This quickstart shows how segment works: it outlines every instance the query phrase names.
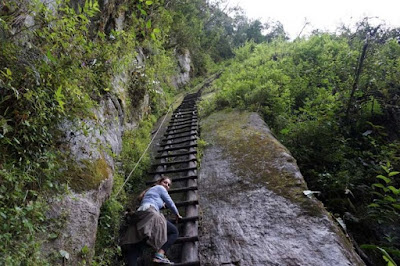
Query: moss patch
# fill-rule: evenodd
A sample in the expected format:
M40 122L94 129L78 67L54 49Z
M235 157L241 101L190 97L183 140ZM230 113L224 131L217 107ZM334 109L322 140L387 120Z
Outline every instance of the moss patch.
M206 132L202 137L211 144L220 146L224 152L225 158L229 160L233 166L233 170L237 175L254 184L263 185L277 194L286 198L295 203L299 204L313 215L320 215L321 209L302 194L307 188L303 180L296 177L292 171L288 171L284 164L295 164L292 157L285 156L288 152L285 147L278 142L274 137L266 132L261 130L261 127L254 127L250 121L250 114L246 112L233 111L225 110L211 115L202 121L202 131ZM250 189L247 184L242 190Z
M83 160L79 162L83 165L70 164L65 172L65 177L68 182L70 187L76 192L80 192L98 188L98 187L102 181L110 177L111 172L112 172L104 157L102 157L92 162L93 161L88 160Z

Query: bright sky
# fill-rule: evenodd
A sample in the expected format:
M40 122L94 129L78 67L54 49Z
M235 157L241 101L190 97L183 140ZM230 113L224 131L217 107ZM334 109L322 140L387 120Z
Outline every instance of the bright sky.
M366 16L371 17L378 17L386 22L387 25L393 27L400 27L400 0L332 0L328 1L320 0L228 0L233 6L236 2L240 6L245 9L246 13L249 18L255 19L259 18L262 22L266 22L271 19L280 21L283 25L285 30L289 35L291 39L297 38L306 21L310 23L302 33L309 33L314 29L333 31L342 23L348 26L354 25L354 23L359 21Z

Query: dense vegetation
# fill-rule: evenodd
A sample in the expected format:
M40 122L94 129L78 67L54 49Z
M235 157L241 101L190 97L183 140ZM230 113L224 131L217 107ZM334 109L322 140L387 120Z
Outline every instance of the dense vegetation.
M319 197L336 218L345 222L349 235L355 239L369 257L365 259L374 265L394 265L392 260L400 261L400 235L399 229L400 207L400 143L399 139L400 119L400 59L399 30L386 29L381 26L371 26L367 19L358 24L357 30L341 29L340 34L315 33L307 39L303 38L288 42L279 38L267 43L257 44L250 42L235 51L235 57L214 86L216 91L213 97L203 102L204 112L210 112L216 108L240 108L259 112L277 136L292 152L298 163L310 189L320 191Z

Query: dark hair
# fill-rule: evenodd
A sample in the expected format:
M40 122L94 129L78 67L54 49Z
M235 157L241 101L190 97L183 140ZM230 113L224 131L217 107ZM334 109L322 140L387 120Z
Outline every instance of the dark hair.
M161 185L163 181L167 179L172 180L167 176L162 175L152 186L148 188L141 192L137 199L140 203L142 201L145 194L150 188L156 185Z

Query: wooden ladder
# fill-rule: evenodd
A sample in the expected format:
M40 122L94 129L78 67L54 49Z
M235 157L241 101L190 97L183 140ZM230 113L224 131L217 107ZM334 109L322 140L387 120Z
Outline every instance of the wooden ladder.
M197 138L198 132L197 109L196 102L200 93L193 93L185 96L181 104L173 113L171 119L164 135L159 144L158 156L154 157L158 162L152 164L153 171L149 173L153 179L146 184L151 184L163 175L170 177L173 185L169 192L181 214L184 218L180 220L178 225L180 235L171 251L179 254L180 261L173 264L179 266L200 265L198 253L198 209L197 186Z

